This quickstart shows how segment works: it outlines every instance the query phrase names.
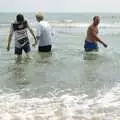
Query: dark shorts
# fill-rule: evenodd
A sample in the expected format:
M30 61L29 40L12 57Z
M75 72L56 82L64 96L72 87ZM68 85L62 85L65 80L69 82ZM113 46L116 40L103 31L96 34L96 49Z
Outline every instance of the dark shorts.
M19 48L15 47L15 54L18 55L22 55L22 53L23 49L25 53L29 53L30 51L30 44L28 43L23 46L24 47Z
M52 45L48 45L46 46L39 46L38 49L39 52L50 52L52 47Z
M84 45L85 51L98 51L98 44L95 42L90 42L86 40L85 39L85 44Z

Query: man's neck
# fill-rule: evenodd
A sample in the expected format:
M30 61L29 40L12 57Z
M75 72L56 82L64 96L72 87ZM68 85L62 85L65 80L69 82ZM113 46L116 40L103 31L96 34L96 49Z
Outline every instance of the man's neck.
M93 26L96 27L98 26L98 24L94 24L93 22Z

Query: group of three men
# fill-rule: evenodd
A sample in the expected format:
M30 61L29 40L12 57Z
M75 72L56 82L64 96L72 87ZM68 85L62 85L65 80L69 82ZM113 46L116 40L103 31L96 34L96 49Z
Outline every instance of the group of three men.
M36 31L36 35L35 36L32 30L29 26L28 22L25 20L23 15L22 14L18 14L16 17L16 21L15 22L11 24L10 32L8 40L7 50L9 51L10 49L10 44L12 39L13 33L15 36L15 53L21 60L22 54L23 49L27 55L30 51L30 43L28 38L27 29L28 29L34 38L35 42L33 45L34 46L38 43L39 43L38 47L38 51L41 52L50 52L52 47L52 36L53 34L51 30L51 27L48 22L44 20L44 18L43 14L39 13L36 14L36 19L38 23ZM85 51L89 51L98 50L98 46L97 42L100 42L105 47L107 47L107 44L106 44L99 38L97 34L98 34L98 25L100 21L100 20L99 16L95 16L93 19L93 23L88 27L87 34L84 45Z

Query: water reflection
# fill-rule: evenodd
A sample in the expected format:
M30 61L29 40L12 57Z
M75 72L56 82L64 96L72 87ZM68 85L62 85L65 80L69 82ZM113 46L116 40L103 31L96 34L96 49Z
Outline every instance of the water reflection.
M98 52L85 52L83 55L83 59L86 60L96 60L100 58L100 54L99 56Z
M9 76L8 74L9 78L10 79L8 79L12 85L13 88L13 86L16 87L16 85L20 87L20 88L23 87L25 87L23 86L29 84L28 79L27 80L28 75L27 71L29 62L27 59L24 59L23 62L19 61L15 61L17 62L13 64L14 65L9 66L9 74L8 72Z
M43 63L41 64L48 64L46 63L51 64L51 60L52 52L45 52L47 53L43 52L39 52L36 54L36 58L34 59L36 59L36 63L41 63L39 64Z
M40 55L41 59L47 58L52 56L52 52L39 52L38 54Z

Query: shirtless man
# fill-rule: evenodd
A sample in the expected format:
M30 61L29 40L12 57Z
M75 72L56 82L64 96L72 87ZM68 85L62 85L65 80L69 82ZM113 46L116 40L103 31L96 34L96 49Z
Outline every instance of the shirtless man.
M85 49L85 51L98 51L98 46L97 42L101 43L104 47L107 47L107 44L106 44L97 36L98 32L98 24L100 23L100 19L99 16L94 16L93 19L93 23L88 27L87 34L85 41L84 47Z

